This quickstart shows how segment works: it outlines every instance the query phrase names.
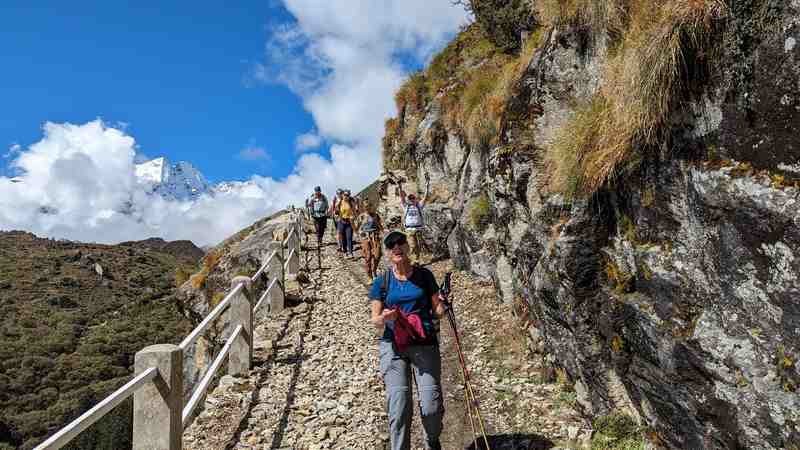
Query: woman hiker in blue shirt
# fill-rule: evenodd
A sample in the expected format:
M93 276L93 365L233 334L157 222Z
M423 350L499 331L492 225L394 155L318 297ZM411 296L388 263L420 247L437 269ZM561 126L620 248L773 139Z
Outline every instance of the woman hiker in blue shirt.
M434 275L427 269L412 265L408 255L409 247L406 234L394 230L383 239L391 268L374 280L369 296L371 300L371 323L378 328L385 326L384 333L379 345L379 367L385 383L391 444L391 450L410 450L410 438L412 410L411 370L414 371L420 403L420 411L428 450L441 450L439 439L441 433L444 409L441 385L441 358L433 320L434 316L441 318L446 312ZM402 317L411 317L412 313L418 315L419 320L414 322L421 325L425 338L406 346L408 340L401 338L408 323ZM384 276L389 279L384 283Z

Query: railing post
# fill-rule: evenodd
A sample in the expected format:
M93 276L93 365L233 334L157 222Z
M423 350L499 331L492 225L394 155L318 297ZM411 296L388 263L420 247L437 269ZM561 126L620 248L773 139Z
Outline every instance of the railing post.
M284 269L282 243L277 241L268 244L268 249L271 254L274 250L277 254L271 261L267 269L270 284L273 280L277 280L277 286L270 291L270 314L276 314L282 312L284 308Z
M284 280L284 260L285 254L281 241L273 241L268 244L268 250L271 254L274 250L276 257L272 259L266 271L270 280L278 279L282 289L283 288Z
M297 275L299 271L300 263L299 256L299 252L293 248L294 251L292 251L287 262L286 277L294 279Z
M135 358L135 373L138 374L151 367L158 368L158 376L150 383L142 387L134 393L133 422L133 450L181 450L183 429L181 417L182 411L183 373L183 352L179 347L171 344L159 344L150 346L136 353Z
M243 333L232 343L228 359L228 374L235 376L247 376L251 367L253 355L253 348L252 344L253 336L253 316L252 303L250 299L250 278L245 276L236 276L231 282L231 290L243 282L245 286L231 299L231 304L229 310L229 320L232 333L240 324L243 329Z

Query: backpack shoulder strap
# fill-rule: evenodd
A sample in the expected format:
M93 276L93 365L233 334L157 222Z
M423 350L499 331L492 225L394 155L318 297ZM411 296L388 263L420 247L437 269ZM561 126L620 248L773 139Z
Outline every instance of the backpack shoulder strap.
M384 304L385 305L388 294L389 274L390 276L389 270L384 271L382 282L380 294L381 298L381 300Z

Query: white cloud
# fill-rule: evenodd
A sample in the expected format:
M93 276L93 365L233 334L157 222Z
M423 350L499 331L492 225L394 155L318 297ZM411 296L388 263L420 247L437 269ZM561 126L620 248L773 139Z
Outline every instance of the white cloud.
M6 159L10 158L14 156L20 152L22 148L20 144L16 143L11 144L7 152L3 154L3 158Z
M18 180L0 176L0 229L26 229L40 235L85 241L112 242L158 236L168 239L190 239L200 245L216 243L267 214L291 204L300 204L316 184L331 194L338 186L358 191L376 178L380 168L380 143L385 119L394 114L393 93L406 75L403 67L409 60L424 61L451 36L466 19L464 11L445 0L329 0L284 0L285 7L297 21L275 28L267 44L265 63L255 66L251 75L255 80L284 83L298 95L315 120L314 132L297 137L297 148L330 142L330 159L315 153L302 153L291 175L281 180L256 176L214 197L204 196L194 202L170 201L148 195L134 177L134 165L142 156L128 130L108 126L99 119L82 125L46 123L42 139L26 149L13 147L11 169L19 174ZM262 149L251 145L240 153L240 157L270 156Z
M239 159L247 161L262 161L267 160L271 157L269 155L263 147L253 145L249 145L243 149L236 155Z
M400 1L344 0L321 2L314 0L284 0L285 7L296 19L295 24L276 26L266 46L266 62L256 69L260 79L284 83L300 96L313 116L321 136L340 142L366 144L375 152L382 136L384 121L394 114L393 94L406 76L401 61L424 61L437 49L467 20L465 11L448 0L404 0Z
M322 144L323 140L315 131L311 131L300 135L296 138L295 144L295 148L297 152L303 152L311 150L318 148Z

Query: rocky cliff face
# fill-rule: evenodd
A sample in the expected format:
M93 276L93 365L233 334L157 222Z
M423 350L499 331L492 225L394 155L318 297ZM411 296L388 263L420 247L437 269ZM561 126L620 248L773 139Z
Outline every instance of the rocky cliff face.
M699 71L675 86L659 139L645 142L637 158L596 189L580 194L551 188L554 170L545 156L607 83L609 59L620 50L611 31L600 32L569 21L541 24L528 38L535 51L520 54L519 68L491 139L476 139L464 120L453 120L448 92L459 82L451 80L423 100L399 98L399 117L388 123L384 158L387 171L402 169L434 194L425 216L432 225L425 238L435 253L449 254L459 266L494 280L501 300L531 316L530 346L573 380L581 407L592 417L621 409L639 419L653 445L674 448L795 448L800 442L800 374L796 363L800 350L800 182L800 45L800 1L728 1L713 33L713 65L704 53L683 53L685 71ZM463 65L481 68L481 62L470 60L468 45L457 48Z

